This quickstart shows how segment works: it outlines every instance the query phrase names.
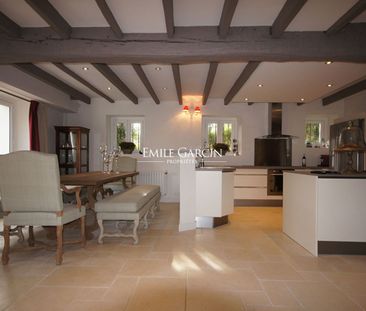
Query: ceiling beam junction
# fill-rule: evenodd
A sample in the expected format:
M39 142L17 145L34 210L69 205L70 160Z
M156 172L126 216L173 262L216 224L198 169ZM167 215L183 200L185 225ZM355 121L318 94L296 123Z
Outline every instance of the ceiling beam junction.
M271 29L271 33L274 38L278 38L282 36L288 26L298 13L304 5L305 4L307 0L287 0L283 7L282 8L279 14L272 25Z
M101 12L106 20L110 26L110 27L118 39L123 37L123 33L112 12L105 0L95 0Z
M33 10L37 12L40 17L62 38L65 39L69 38L72 30L71 26L68 23L53 6L49 1L45 0L25 0L32 8Z
M218 32L221 37L226 37L229 33L232 20L238 1L239 0L225 0L221 16L220 21L218 28Z
M341 30L346 26L354 19L364 11L366 10L366 0L359 0L358 2L353 5L350 9L335 22L326 32L327 35L333 35L337 33Z
M173 0L162 0L164 12L166 26L168 37L173 37L175 30L174 21L174 17Z
M0 10L0 31L5 33L9 36L16 37L16 38L20 37L21 33L21 27L3 13Z

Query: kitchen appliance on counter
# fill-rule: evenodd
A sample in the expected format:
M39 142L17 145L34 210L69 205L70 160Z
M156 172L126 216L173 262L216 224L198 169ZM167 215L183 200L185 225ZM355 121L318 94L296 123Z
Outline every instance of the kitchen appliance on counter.
M334 124L330 126L330 145L329 149L330 167L337 171L345 171L349 161L349 156L347 152L336 152L337 148L339 148L339 137L341 133L349 124L349 122L352 122L352 125L361 129L362 133L364 131L364 127L365 119L355 119L344 122ZM365 158L363 152L354 152L352 155L352 162L355 163L356 171L361 173L365 168Z
M294 171L294 169L268 169L267 174L267 195L282 195L283 193L283 172L286 171Z
M269 103L269 115L268 119L269 125L269 135L258 138L255 139L255 166L292 166L292 139L297 137L282 134L282 103Z

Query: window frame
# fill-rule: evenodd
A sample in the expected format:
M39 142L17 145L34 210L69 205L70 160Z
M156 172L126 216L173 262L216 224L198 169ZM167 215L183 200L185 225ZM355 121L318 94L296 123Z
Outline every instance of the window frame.
M221 117L207 116L203 116L202 119L202 126L201 133L202 141L202 145L205 149L205 142L209 143L208 142L208 124L213 123L217 123L218 126L217 137L218 138L217 143L223 143L223 132L224 124L227 123L231 123L232 125L232 135L231 140L236 139L238 142L238 123L237 118L233 117ZM233 154L232 150L233 144L232 140L231 142L230 148L231 150L226 154Z
M2 99L0 102L0 105L5 106L9 108L9 147L8 149L10 154L13 150L13 107L10 103L4 102Z
M117 133L116 128L118 123L123 123L127 124L126 135L126 136L131 138L131 123L141 123L141 139L140 148L142 149L144 146L145 122L145 118L142 116L111 116L110 122L109 133L109 144L111 149L116 148L117 148L116 144L117 138ZM136 149L135 149L133 153L137 153L140 151Z
M304 143L305 147L310 148L326 148L328 147L321 145L323 140L326 144L329 139L329 132L327 132L328 125L329 121L328 118L319 116L310 116L305 119L304 128ZM306 136L306 127L308 123L316 123L320 124L320 142L319 142L315 144L313 144L313 142L311 147L307 147Z

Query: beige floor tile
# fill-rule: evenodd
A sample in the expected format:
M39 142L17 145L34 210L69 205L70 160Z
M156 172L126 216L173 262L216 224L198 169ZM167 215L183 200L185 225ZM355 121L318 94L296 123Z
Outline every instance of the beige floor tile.
M328 283L322 282L292 282L288 281L287 284L290 290L294 295L307 310L322 311L328 310L337 311L344 311L363 310L352 301L343 293L333 285Z
M272 262L252 262L252 267L259 279L274 280L301 280L302 278L300 274L290 265L286 263Z
M271 305L271 302L266 292L262 291L244 291L240 293L244 304L248 309L249 307L250 306L266 306Z
M26 310L30 311L51 310L64 310L71 302L71 301L77 297L81 291L81 288L63 287L56 287L36 286L24 296L26 297L20 299L13 304L11 306L9 310L14 311L22 311Z
M243 311L245 310L243 305L241 299L239 292L229 291L219 291L206 288L196 288L192 289L188 288L187 293L187 304L186 311L221 311L225 310L232 311Z
M265 260L264 256L257 250L255 249L251 249L231 248L225 248L223 249L224 257L225 259L230 260L251 261L263 261Z
M289 290L284 281L262 281L262 285L272 304L276 306L277 306L301 307L298 301L294 296Z
M170 262L166 260L148 259L134 259L132 260L128 260L121 270L119 275L124 276L150 276L173 277L186 277L186 268L185 264L174 259Z
M142 259L146 257L152 251L152 247L138 246L124 246L120 245L112 251L112 254L122 259Z
M115 278L117 273L119 269L112 267L97 267L93 266L89 267L86 266L74 267L61 266L60 268L56 270L47 277L41 282L41 285L50 286L110 286Z
M137 286L135 293L129 301L127 306L126 311L140 311L142 310L147 311L185 311L186 279L164 278L141 278Z
M366 273L358 273L336 272L327 272L323 274L327 279L346 293L352 295L361 295L359 296L366 295Z
M220 270L208 269L206 270L192 271L188 271L188 285L193 288L194 287L210 288L224 290L260 290L262 289L259 282L252 271L248 270L230 269Z

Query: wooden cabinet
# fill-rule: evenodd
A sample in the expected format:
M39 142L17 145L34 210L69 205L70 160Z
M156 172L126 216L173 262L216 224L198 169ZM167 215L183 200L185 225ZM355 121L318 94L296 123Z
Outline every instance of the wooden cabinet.
M80 173L89 171L89 129L82 127L59 126L55 126L56 134L56 153L58 156L60 172L61 175L70 174Z

